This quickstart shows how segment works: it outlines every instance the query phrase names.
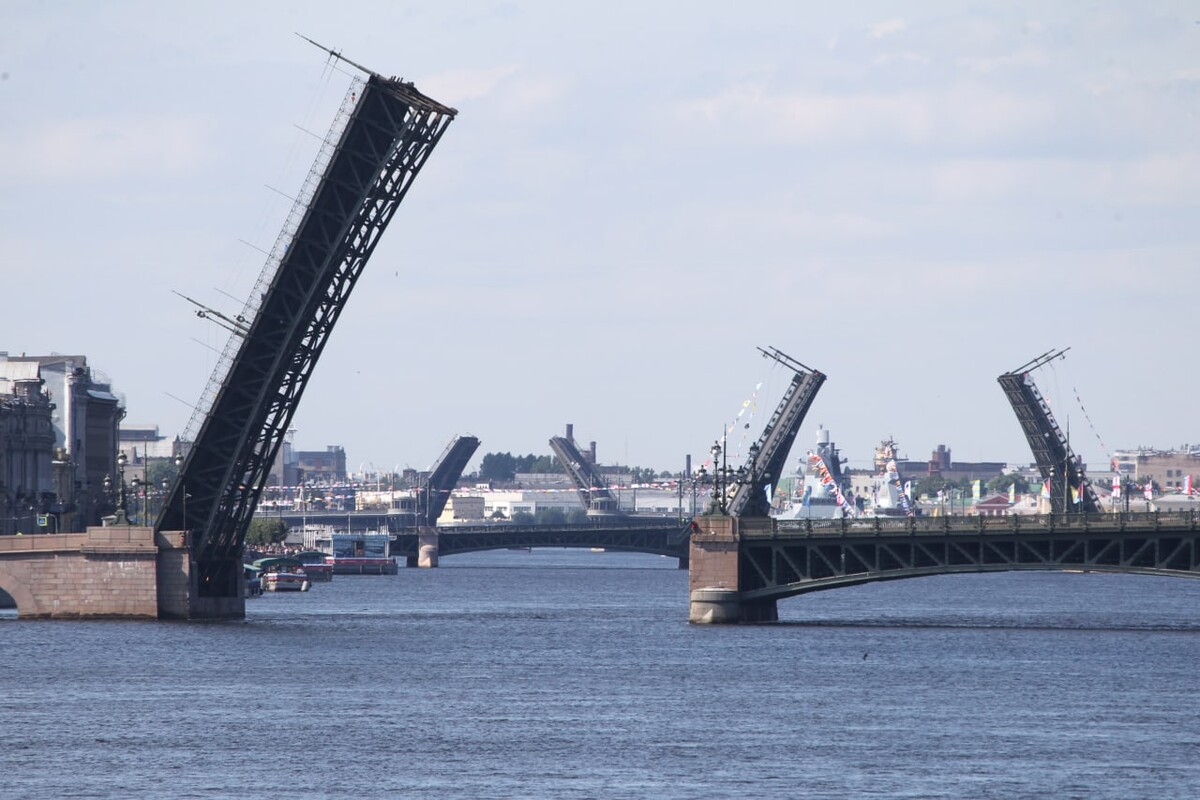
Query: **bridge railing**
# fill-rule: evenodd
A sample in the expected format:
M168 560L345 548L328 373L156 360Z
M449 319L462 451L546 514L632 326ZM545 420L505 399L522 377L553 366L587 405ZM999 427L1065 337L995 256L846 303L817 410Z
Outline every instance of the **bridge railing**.
M1077 513L1034 515L915 517L899 518L878 517L862 518L776 520L770 532L742 534L753 536L860 536L864 535L891 536L957 534L1004 534L1019 533L1040 534L1062 531L1077 533L1083 531L1110 532L1115 531L1200 530L1200 511L1190 510L1177 512Z
M685 528L690 521L681 522L674 517L659 518L651 517L640 520L597 521L597 522L531 525L504 523L497 523L481 525L456 525L437 528L439 535L472 534L502 531L518 533L526 532L539 533L549 530L564 531L578 531L583 532L600 529L605 530L672 530Z

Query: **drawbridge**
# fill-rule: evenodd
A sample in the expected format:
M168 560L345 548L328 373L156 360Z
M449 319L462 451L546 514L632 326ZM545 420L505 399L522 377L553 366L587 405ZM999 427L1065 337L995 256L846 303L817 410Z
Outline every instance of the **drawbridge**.
M451 494L467 465L479 446L480 440L473 436L456 436L447 446L432 468L429 477L417 491L417 527L434 527L445 508Z
M193 442L157 522L158 530L186 530L191 562L195 616L241 616L241 553L245 535L266 480L314 367L360 275L402 200L457 111L420 93L411 82L381 76L330 52L368 75L354 79L263 272L201 400L187 433ZM203 610L205 597L214 600Z
M1052 514L1062 514L1076 511L1090 514L1102 511L1098 497L1086 477L1082 462L1072 451L1068 438L1063 432L1030 375L1032 371L1064 355L1067 350L1049 351L1016 369L1001 375L998 379L1019 421L1034 456L1041 478L1049 488Z
M826 379L825 375L804 365L775 348L758 349L763 355L792 370L794 374L779 404L760 437L750 448L748 460L739 472L731 493L722 489L721 494L732 494L725 508L726 514L736 517L768 517L771 509L769 495L781 478L788 455L806 415L820 387Z
M552 437L549 441L549 445L571 479L586 512L590 516L608 516L620 513L618 498L614 497L607 486L607 482L589 458L582 453L575 442L569 437Z

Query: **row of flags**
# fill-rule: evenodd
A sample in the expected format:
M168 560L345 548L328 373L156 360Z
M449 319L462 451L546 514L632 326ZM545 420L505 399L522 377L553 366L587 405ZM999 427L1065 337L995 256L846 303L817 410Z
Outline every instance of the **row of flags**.
M1113 499L1120 499L1122 495L1122 478L1118 475L1114 475L1112 479L1111 491ZM1071 500L1072 504L1079 504L1083 499L1085 491L1082 485L1070 487ZM1185 478L1181 491L1186 497L1197 493L1194 487L1193 476L1189 474ZM980 478L972 481L972 498L976 503L981 499L982 485ZM1139 486L1143 491L1144 498L1148 500L1153 499L1153 486L1151 482ZM1041 489L1041 497L1048 500L1051 496L1050 481L1044 480ZM1016 502L1015 482L1009 486L1008 500L1011 504ZM942 496L939 490L939 498Z

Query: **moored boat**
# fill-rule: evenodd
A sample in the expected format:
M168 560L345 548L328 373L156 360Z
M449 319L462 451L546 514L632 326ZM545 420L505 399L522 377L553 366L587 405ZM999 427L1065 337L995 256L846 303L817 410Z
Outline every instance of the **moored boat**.
M302 563L296 559L275 557L256 560L253 565L259 572L259 579L262 590L275 592L286 591L295 591L306 592L311 588L311 581L308 575L304 572Z
M303 571L312 582L327 582L332 581L334 573L334 566L328 562L326 554L319 551L305 551L292 556L301 563Z

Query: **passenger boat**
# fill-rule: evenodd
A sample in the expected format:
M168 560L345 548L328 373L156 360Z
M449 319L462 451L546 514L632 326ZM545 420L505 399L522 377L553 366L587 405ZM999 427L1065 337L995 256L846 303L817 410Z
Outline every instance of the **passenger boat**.
M311 585L309 578L303 571L279 571L263 573L261 577L262 587L265 591L279 592L284 591L308 591Z
M286 591L294 591L307 592L311 586L311 582L300 561L289 558L271 557L256 560L253 565L259 572L259 579L262 590L275 592Z
M328 563L326 554L319 551L305 551L291 556L301 563L303 572L307 575L311 582L327 582L332 581L334 572L333 564Z

